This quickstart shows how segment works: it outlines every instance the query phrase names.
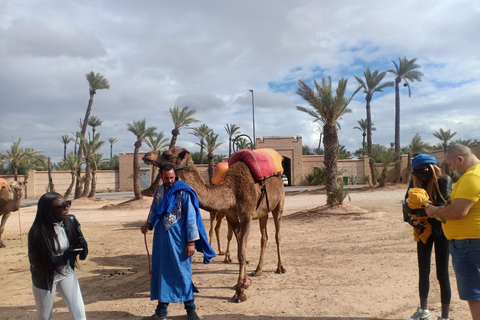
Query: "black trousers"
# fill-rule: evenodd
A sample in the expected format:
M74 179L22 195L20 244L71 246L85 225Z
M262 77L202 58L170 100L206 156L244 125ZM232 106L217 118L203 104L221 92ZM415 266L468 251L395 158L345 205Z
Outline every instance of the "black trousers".
M435 258L437 279L439 280L441 295L441 304L450 304L451 296L451 290L449 278L449 246L448 242L442 230L432 230L432 235L428 238L427 243L424 243L420 240L417 244L417 250L419 274L419 292L420 298L428 298L429 288L429 279L431 262L432 248L435 247Z

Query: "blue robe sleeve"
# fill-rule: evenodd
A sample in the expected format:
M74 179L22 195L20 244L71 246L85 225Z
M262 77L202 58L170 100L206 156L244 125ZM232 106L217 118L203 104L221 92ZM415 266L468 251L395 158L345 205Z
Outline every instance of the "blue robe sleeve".
M187 223L186 227L187 234L187 238L188 242L196 241L200 239L197 223L196 214L196 210L193 204L193 200L191 194L184 191L182 199L182 212L186 214Z

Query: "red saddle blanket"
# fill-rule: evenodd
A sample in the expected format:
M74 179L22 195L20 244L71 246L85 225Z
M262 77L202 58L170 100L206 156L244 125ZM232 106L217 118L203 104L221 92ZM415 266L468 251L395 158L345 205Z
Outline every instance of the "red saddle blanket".
M241 160L245 162L249 168L253 176L257 180L262 180L262 179L278 173L283 173L283 169L282 165L283 157L279 154L273 149L269 148L264 148L255 150L246 149L240 150L234 153L228 161L228 165L231 166L236 162Z

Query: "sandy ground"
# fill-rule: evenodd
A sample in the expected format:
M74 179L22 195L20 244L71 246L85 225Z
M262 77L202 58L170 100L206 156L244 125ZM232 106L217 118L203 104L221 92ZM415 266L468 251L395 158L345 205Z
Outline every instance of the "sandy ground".
M275 274L277 260L273 221L269 220L269 236L263 276L253 278L253 283L247 291L248 300L242 303L230 303L237 277L236 248L234 243L234 263L224 264L222 256L217 256L208 266L202 263L203 255L195 254L192 265L194 282L200 291L195 297L198 313L205 320L237 319L242 320L279 319L305 320L310 319L328 320L404 319L412 314L418 305L416 245L413 239L411 227L402 221L400 202L407 186L397 186L379 190L366 190L350 192L351 202L346 201L347 210L340 212L308 211L326 204L325 194L310 192L287 196L282 227L282 254L287 273ZM147 216L151 197L134 203L123 204L121 209L114 207L125 200L75 200L70 211L81 221L83 232L89 244L89 255L77 271L86 307L88 319L136 319L153 314L156 302L149 299L148 263L144 241L140 228ZM7 247L0 249L0 319L35 319L35 306L32 293L27 252L27 234L35 214L36 207L27 207L20 211L22 233L20 238L18 213L13 213L8 221L4 237ZM467 302L459 301L454 273L451 267L452 301L450 319L461 320L470 318ZM250 261L246 271L253 272L258 261L260 242L258 223L254 220L250 234L247 256ZM439 287L435 275L435 268L432 262L430 305L433 320L440 315ZM71 319L65 304L58 295L52 319ZM169 319L176 320L187 319L182 304L170 304ZM222 228L222 247L226 247L226 222ZM209 213L202 212L207 230L209 225ZM150 250L153 235L149 232L147 239ZM217 251L216 241L213 247Z

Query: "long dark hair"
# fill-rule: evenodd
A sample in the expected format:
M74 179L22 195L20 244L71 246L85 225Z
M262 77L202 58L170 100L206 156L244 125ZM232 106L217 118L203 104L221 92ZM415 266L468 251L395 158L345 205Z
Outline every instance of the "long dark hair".
M53 212L52 203L57 199L63 196L58 193L54 192L48 192L39 199L38 203L36 216L28 235L28 253L31 266L34 270L54 271L60 272L60 266L55 263L55 256L59 254L55 251L55 242L56 234L54 228L54 223L58 222ZM79 242L79 235L70 218L63 219L67 237L68 237L70 246L76 246ZM74 264L77 265L76 256Z

